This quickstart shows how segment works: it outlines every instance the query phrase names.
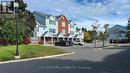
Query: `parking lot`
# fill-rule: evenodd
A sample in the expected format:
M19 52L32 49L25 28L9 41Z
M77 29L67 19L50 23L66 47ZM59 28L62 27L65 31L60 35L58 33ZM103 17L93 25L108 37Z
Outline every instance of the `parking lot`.
M83 46L75 46L63 47L55 46L63 49L67 51L74 52L74 54L73 55L58 57L49 59L45 59L35 60L24 62L13 63L5 64L0 65L0 73L130 73L130 46L123 46L123 45L119 47L112 48L106 49L97 49L90 47L93 45L91 44L86 44Z
M118 53L125 50L126 49L108 49L96 48L92 48L94 47L93 44L89 43L88 43L86 44L85 44L82 46L77 45L65 47L57 46L55 47L58 47L70 52L74 52L74 54L69 56L60 57L58 58L68 59L72 59L81 60L81 59L93 61L101 61L106 57L110 55Z

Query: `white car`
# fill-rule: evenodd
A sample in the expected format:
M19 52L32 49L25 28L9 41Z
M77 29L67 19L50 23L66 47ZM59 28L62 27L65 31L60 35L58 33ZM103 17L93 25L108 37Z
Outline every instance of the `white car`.
M84 42L78 41L74 41L73 44L76 45L84 45Z

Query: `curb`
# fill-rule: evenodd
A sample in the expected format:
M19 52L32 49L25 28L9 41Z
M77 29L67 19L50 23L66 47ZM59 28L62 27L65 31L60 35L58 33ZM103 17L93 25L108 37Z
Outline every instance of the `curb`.
M14 60L7 61L1 62L0 63L1 64L13 63L17 62L21 62L34 60L47 59L51 58L64 56L69 55L71 55L75 53L73 52L69 53L61 54L48 56L40 57L32 58L26 59Z
M102 50L104 48L95 48L97 49L92 49L95 50Z

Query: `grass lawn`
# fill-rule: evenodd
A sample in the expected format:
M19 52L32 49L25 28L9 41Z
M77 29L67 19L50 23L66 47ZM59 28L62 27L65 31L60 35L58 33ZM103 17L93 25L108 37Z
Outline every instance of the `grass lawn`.
M19 45L19 48L21 59L30 58L39 57L51 55L61 54L66 53L65 51L61 49L48 46L34 45ZM14 60L15 53L16 47L17 46L0 46L0 61Z

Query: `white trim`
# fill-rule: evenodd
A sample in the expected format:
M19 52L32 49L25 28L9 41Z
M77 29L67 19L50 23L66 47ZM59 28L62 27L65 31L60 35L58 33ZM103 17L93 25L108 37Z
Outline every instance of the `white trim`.
M64 35L61 33L57 36L60 37L64 38Z
M48 32L44 35L42 36L44 37L52 37L54 36L50 33ZM48 34L48 35L47 36L47 34Z

